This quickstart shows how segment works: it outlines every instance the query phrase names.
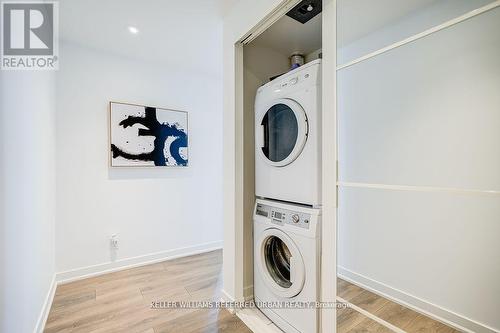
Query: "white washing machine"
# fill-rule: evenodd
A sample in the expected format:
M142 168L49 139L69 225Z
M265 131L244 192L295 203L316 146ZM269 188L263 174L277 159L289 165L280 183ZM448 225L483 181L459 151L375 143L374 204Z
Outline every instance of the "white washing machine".
M256 95L255 108L255 190L258 197L274 199L314 206L321 206L321 90L320 86L321 78L321 60L315 60L287 73L259 88Z
M319 309L311 305L319 301L320 253L320 210L301 205L293 205L269 200L257 199L254 211L254 296L256 303L260 310L282 330L287 333L317 333L319 325ZM294 307L300 304L310 304L305 307Z

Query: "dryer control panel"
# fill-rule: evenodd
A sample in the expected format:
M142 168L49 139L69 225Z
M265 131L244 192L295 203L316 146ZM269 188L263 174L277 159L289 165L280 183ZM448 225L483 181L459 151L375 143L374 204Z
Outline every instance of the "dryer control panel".
M311 218L310 214L274 207L267 205L261 204L257 204L255 214L269 218L273 223L280 225L288 224L302 228L309 229L309 223Z

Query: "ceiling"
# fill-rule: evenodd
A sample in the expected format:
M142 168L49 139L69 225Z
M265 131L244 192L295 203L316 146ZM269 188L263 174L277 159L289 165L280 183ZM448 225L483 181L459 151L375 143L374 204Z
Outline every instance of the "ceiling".
M283 16L269 28L250 43L257 46L270 48L280 53L288 56L296 52L304 54L307 54L321 48L321 13L309 21L303 24L287 16Z
M211 75L220 75L220 70L222 55L222 18L239 0L192 0L188 1L168 0L65 0L59 2L60 38L64 40L126 57L135 58L154 63L168 64L177 67L184 67ZM345 45L368 34L396 21L406 15L430 5L438 0L338 0L339 46ZM251 43L271 48L285 55L295 52L309 53L321 48L321 14L303 25L287 16L283 17ZM135 36L127 30L130 25L140 30Z
M168 0L65 0L59 2L60 38L64 41L68 41L100 50L127 57L139 59L155 63L168 64L178 67L186 67L212 75L220 75L220 70L222 54L222 17L237 0L192 0L188 1ZM135 36L128 31L129 25L135 27L140 31Z
M430 6L440 0L338 0L337 24L338 30L338 43L339 47L349 44L363 37L388 25L395 23L406 16ZM301 24L285 15L251 43L261 47L267 47L285 55L289 55L295 52L306 54L321 48L321 14L305 24Z
M378 30L385 26L393 24L405 16L425 8L440 0L344 0L338 0L337 20L338 34L338 45L341 47L349 44L367 35L371 32Z

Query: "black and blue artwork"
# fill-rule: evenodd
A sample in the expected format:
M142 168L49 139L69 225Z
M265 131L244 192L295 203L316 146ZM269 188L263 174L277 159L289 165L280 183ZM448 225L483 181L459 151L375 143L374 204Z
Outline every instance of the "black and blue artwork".
M111 166L188 166L188 151L187 112L138 105L110 102L110 110Z

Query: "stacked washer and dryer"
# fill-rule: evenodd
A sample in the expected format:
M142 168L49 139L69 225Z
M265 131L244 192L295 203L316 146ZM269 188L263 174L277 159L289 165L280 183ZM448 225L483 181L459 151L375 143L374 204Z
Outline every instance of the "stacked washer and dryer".
M254 297L257 305L265 315L286 333L314 333L318 331L319 321L319 309L311 305L319 300L320 288L321 174L321 87L321 60L315 60L295 69L258 88L255 104L255 160L256 204L254 210Z

